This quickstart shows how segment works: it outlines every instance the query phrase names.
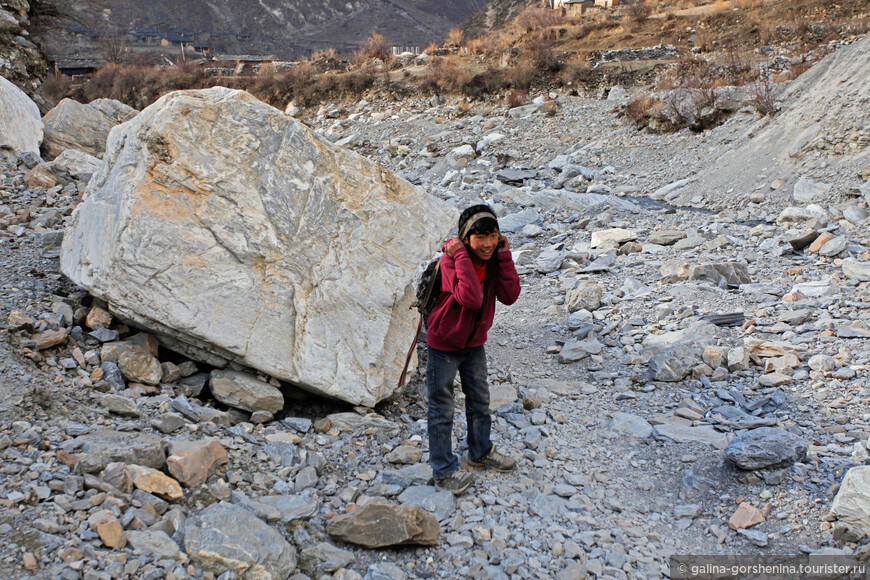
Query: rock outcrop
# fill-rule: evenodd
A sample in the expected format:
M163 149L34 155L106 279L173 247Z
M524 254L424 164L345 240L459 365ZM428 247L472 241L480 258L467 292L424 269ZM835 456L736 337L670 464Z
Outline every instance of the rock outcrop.
M0 155L7 153L38 152L43 138L43 124L38 106L19 88L4 78L0 76Z
M434 252L454 223L456 213L375 163L326 142L289 117L244 92L219 88L171 93L111 133L104 165L94 176L65 236L61 261L63 273L108 303L115 315L155 332L168 347L219 367L233 360L308 390L356 404L373 405L393 393L415 328L412 280L416 266Z
M103 156L106 149L106 143L109 132L114 126L135 116L136 110L119 102L103 98L86 105L71 99L64 99L42 118L45 125L45 136L42 147L44 157L50 160L60 156L66 149L75 149L99 158Z

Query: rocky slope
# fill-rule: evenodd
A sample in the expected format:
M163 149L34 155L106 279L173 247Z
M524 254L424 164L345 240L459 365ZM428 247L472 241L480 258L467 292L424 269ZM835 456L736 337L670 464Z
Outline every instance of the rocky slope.
M0 2L0 75L14 83L30 95L34 96L37 89L47 72L47 62L41 50L29 39L28 24L28 13L30 6L26 0L5 0Z
M459 208L483 199L498 209L521 275L523 293L515 306L499 309L488 345L495 443L519 460L514 474L484 474L465 496L456 498L429 485L423 376L416 374L402 397L371 412L312 400L291 400L278 413L239 411L220 402L221 386L208 383L207 369L169 353L101 312L101 305L62 279L55 256L58 235L85 186L81 179L36 178L25 162L3 164L0 191L0 318L7 324L0 341L0 535L8 547L0 561L3 577L196 578L265 569L280 577L391 578L437 577L668 578L672 554L824 554L867 559L869 494L864 482L870 437L870 286L870 240L867 235L870 167L861 168L860 198L847 187L858 175L835 175L827 198L798 202L794 217L780 221L782 201L762 188L747 200L739 190L717 189L726 209L669 207L647 198L691 172L715 164L759 119L747 108L711 132L658 135L640 132L616 116L612 102L553 94L521 108L414 100L333 104L306 121L326 137L382 163ZM356 548L354 543L386 539L352 534L383 502L421 508L439 521L440 539L416 516L389 511L423 546L392 550ZM135 360L163 362L145 383ZM464 417L457 413L456 437L464 452ZM163 444L173 450L164 467L154 449ZM228 563L222 570L207 555L221 549ZM194 444L202 451L187 463L182 448ZM834 150L818 149L818 162L836 160ZM100 341L122 338L124 355Z

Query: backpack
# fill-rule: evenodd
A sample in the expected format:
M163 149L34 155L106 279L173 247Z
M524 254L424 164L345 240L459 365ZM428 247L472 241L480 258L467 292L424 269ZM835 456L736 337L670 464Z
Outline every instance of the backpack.
M438 252L435 256L422 264L418 268L414 278L415 300L411 307L417 309L421 317L416 330L412 344L407 354L404 368L400 376L398 384L400 389L404 385L409 365L415 351L420 334L425 325L425 321L434 308L440 294L442 276L440 269L441 252Z
M421 316L423 325L425 325L427 318L434 308L440 294L441 284L441 274L440 267L441 253L439 252L436 256L424 263L419 267L415 276L415 293L416 299L412 306L417 309Z

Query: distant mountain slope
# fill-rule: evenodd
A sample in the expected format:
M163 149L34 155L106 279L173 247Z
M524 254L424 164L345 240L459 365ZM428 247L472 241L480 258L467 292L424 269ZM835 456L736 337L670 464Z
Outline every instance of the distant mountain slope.
M272 52L281 54L288 45L313 45L346 48L359 43L376 30L385 36L392 44L424 46L431 42L441 42L449 30L460 25L477 10L485 7L487 0L190 0L180 2L176 0L84 0L68 6L76 13L78 23L67 27L78 31L159 30L163 32L178 28L188 31L204 31L213 35L224 33L226 37L212 38L214 44L225 44L223 50L244 52L247 45L252 53Z
M542 5L541 0L492 0L483 8L472 15L462 28L471 35L477 35L501 28L525 9L529 7L537 7Z

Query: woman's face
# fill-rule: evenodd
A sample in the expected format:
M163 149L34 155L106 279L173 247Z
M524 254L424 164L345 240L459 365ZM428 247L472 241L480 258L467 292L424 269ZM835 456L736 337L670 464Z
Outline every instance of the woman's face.
M469 235L466 239L468 248L472 256L477 258L480 261L488 261L496 251L500 237L498 230L488 234L478 234L474 233Z

